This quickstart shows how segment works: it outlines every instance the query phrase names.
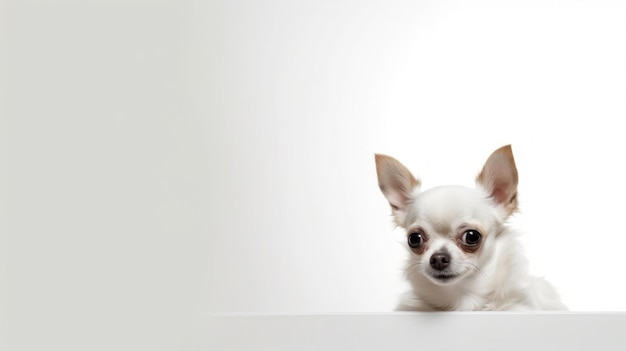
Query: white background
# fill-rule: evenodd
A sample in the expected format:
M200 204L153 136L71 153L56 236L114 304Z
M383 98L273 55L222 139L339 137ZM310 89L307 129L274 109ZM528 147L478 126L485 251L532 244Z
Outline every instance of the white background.
M4 1L0 3L0 179L3 335L12 346L62 345L75 334L89 341L126 340L129 345L155 336L163 347L183 345L195 320L208 312L374 312L391 310L402 290L403 232L393 230L387 202L377 188L373 153L393 154L421 178L425 188L448 183L470 185L489 154L501 145L512 143L520 175L520 212L512 223L520 230L532 271L553 281L572 310L626 310L623 254L626 243L623 220L625 189L623 118L626 110L626 9L617 2L599 1L308 1L67 1Z

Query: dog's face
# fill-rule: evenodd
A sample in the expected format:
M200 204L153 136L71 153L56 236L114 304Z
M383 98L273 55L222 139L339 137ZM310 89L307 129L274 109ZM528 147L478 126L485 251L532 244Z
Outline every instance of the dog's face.
M383 155L376 155L376 161L379 184L381 190L390 203L396 224L406 230L408 247L412 253L407 274L421 274L437 285L447 285L457 283L481 269L493 256L496 247L492 244L502 227L502 223L516 209L517 173L510 146L506 146L497 150L489 157L477 179L477 187L473 189L459 186L442 186L420 192L420 183L401 163L391 157Z
M457 186L441 186L416 195L407 210L403 226L407 234L407 245L413 254L409 263L409 273L421 273L437 285L453 284L478 271L493 254L492 237L496 236L500 227L500 219L497 215L498 212L488 194L480 190Z

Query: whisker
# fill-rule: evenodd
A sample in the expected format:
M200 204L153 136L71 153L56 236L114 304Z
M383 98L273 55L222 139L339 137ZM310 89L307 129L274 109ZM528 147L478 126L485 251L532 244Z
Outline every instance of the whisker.
M419 269L420 263L421 262L412 260L409 262L413 262L408 265L407 266L405 270L405 274L407 277L415 273L419 273Z
M487 277L478 266L472 263L469 263L469 265L471 268L481 279L486 280L487 280Z

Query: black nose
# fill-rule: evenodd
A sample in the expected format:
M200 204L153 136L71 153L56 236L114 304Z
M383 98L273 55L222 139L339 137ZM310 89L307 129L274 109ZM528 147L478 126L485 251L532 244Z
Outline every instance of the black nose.
M444 269L449 265L450 261L450 256L448 252L446 252L440 251L433 254L430 259L430 266L435 269L440 271Z

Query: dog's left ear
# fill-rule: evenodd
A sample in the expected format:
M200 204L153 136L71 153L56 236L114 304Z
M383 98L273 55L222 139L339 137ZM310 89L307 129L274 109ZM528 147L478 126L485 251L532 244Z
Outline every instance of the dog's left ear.
M387 199L392 209L395 223L402 227L404 224L408 208L413 199L413 193L420 185L420 181L414 177L408 169L404 165L394 158L390 156L379 154L375 154L376 169L378 178L379 187L381 191Z
M493 152L487 160L476 180L480 185L488 191L496 203L504 207L508 216L517 210L517 195L518 175L511 147L511 145L506 145Z

